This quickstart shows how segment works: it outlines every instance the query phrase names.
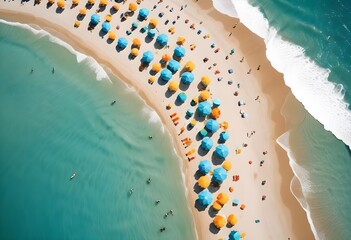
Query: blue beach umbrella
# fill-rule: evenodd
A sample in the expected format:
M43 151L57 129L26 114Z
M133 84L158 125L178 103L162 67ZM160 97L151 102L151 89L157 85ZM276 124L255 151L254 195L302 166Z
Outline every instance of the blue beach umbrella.
M241 237L239 232L237 231L231 231L229 235L229 240L240 240Z
M176 48L175 46L174 53L175 56L180 58L185 56L185 48L181 47L182 46L177 46Z
M221 183L227 178L227 172L223 167L219 167L219 168L214 169L212 177L212 180L216 182Z
M94 25L97 25L98 24L100 20L100 16L97 14L93 14L91 17L90 23Z
M189 85L192 81L193 83L194 78L194 74L191 72L184 72L181 76L181 82L184 84Z
M216 156L220 158L224 158L228 156L229 152L228 148L225 145L221 144L217 146L215 150L215 152Z
M149 14L149 10L145 8L143 8L139 10L139 14L138 15L141 19L145 19Z
M161 76L160 76L162 80L167 81L169 81L172 77L172 72L168 69L163 69L161 72Z
M214 100L213 98L213 106L215 107L219 107L221 103L220 99L219 98L215 98Z
M156 42L162 46L165 46L168 42L168 36L165 34L161 34L156 38Z
M110 23L106 22L105 21L102 25L102 31L106 33L110 30L111 26L110 27Z
M199 163L198 167L199 171L205 174L209 173L212 167L212 165L210 161L208 160L203 160Z
M198 196L198 200L201 205L203 206L207 206L211 204L213 200L212 194L207 190L203 190L205 191L200 192Z
M170 60L167 66L167 68L173 72L174 73L178 71L180 67L179 61L178 63L177 61L172 59L173 60Z
M229 134L226 132L221 132L219 137L220 141L223 141L224 142L229 139Z
M134 29L138 27L139 23L139 22L136 21L132 23L132 28Z
M202 140L201 144L201 148L206 151L209 151L213 146L213 142L211 138L207 137L206 137Z
M150 51L146 51L145 53L144 51L141 61L145 63L150 63L154 58L154 56L152 52Z
M208 133L206 129L201 129L199 133L202 138L204 138Z
M212 133L217 131L219 128L219 124L216 120L212 119L210 119L208 120L207 121L205 126L206 130L207 130Z
M184 103L186 101L187 97L187 95L183 92L181 93L179 93L177 97L177 101L182 102L180 103Z
M156 30L154 29L149 29L147 35L148 37L153 38L154 38L156 34Z
M204 117L210 114L212 110L211 108L211 104L207 101L203 101L205 102L201 102L198 106L198 109L199 115Z
M117 43L117 47L122 49L126 48L126 47L128 44L128 42L126 38L120 37L122 38L119 38Z
M189 117L193 116L194 112L194 109L190 108L189 108L186 113L187 116Z

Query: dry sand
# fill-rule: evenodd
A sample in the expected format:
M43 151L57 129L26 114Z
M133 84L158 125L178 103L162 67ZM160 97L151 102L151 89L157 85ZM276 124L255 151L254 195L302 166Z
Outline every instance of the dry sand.
M129 1L120 8L111 21L112 30L117 33L117 38L122 36L128 39L129 44L125 50L117 52L115 48L117 41L107 44L107 34L103 39L99 35L101 23L90 33L87 29L90 17L98 7L97 3L90 9L78 29L73 26L80 8L87 2L81 1L77 7L70 9L70 1L66 1L66 9L61 13L56 13L56 4L48 8L44 1L39 5L33 6L33 0L21 6L19 2L0 2L1 19L36 25L73 46L76 50L93 57L129 85L134 87L150 106L156 110L171 134L181 160L182 167L186 177L189 204L195 218L196 229L199 239L213 239L226 238L232 229L247 233L246 239L314 239L305 213L293 196L290 191L290 184L293 174L289 166L286 154L275 142L276 138L286 130L284 120L279 111L290 90L285 86L281 75L273 69L265 55L265 46L262 40L240 23L234 29L233 26L240 21L226 16L213 9L211 1L190 2L177 0L164 2L159 4L155 1L143 1L139 7L153 8L156 3L158 8L150 12L149 18L154 17L159 19L158 29L160 33L167 33L170 38L169 48L155 49L153 40L150 44L144 41L146 35L139 32L140 28L147 25L148 21L141 22L138 28L129 36L125 33L136 19L138 11L121 24L120 14L127 11ZM228 177L217 192L213 193L214 199L220 191L230 195L230 201L218 213L225 216L233 213L238 216L238 223L232 227L225 227L217 231L211 224L214 213L209 206L203 211L198 211L194 204L198 194L194 192L196 182L195 174L199 162L204 159L210 160L221 130L213 134L214 146L207 155L193 154L197 157L189 163L184 153L194 148L198 152L200 141L196 141L196 133L204 127L204 122L198 122L194 128L178 136L181 127L188 124L191 119L185 119L185 112L190 106L191 99L199 95L198 86L202 75L208 75L213 80L209 87L213 98L221 98L221 115L218 122L228 121L230 138L226 143L230 151L228 158L234 167L228 172ZM184 46L187 51L181 62L181 69L188 60L196 62L195 80L185 92L189 99L183 104L166 111L167 104L174 103L177 95L181 90L170 96L166 94L168 84L158 84L158 73L154 85L148 84L149 72L153 63L158 62L164 53L172 54L178 36L183 36L187 39ZM154 52L155 58L148 68L142 72L138 70L142 53L147 50ZM133 60L128 60L132 40L137 37L142 40L139 56ZM247 206L245 211L231 205L233 198L237 198ZM175 112L180 116L180 123L174 127L169 115ZM192 138L193 142L186 150L180 140L186 137ZM103 22L113 3L109 2L105 10L99 13ZM167 32L175 19L175 33L172 35ZM248 118L241 118L239 110L248 112ZM236 182L232 181L232 175L240 175L240 180ZM180 70L171 79L180 81ZM235 53L225 60L231 48L235 48ZM238 100L246 100L246 106L238 106ZM198 46L192 52L189 46L193 43ZM156 16L159 12L166 13L161 19ZM188 5L183 11L179 11L182 4ZM205 57L210 58L206 64L201 60ZM235 154L238 147L242 150L241 154ZM188 28L194 22L196 30ZM207 40L202 37L207 34L212 35ZM215 48L209 47L212 42L217 43ZM235 69L233 74L227 73L230 68ZM268 196L265 201L260 200L262 195ZM167 26L163 24L167 18L170 22ZM213 74L217 69L222 73L218 75ZM233 96L234 91L239 91L239 96ZM214 53L216 47L220 47L220 52ZM234 187L232 194L228 190L230 186ZM259 164L261 160L265 160L263 167ZM223 81L217 81L217 77L223 77ZM256 132L250 137L246 136L253 131ZM262 180L268 181L265 185L261 185ZM233 80L233 84L229 85L227 80ZM120 25L120 30L115 29L115 25ZM208 69L215 62L217 66ZM268 151L268 155L263 155L263 151ZM202 30L201 34L197 34L198 29ZM189 23L185 24L185 19L189 19ZM258 95L260 100L254 100ZM243 142L249 146L243 147ZM247 74L250 68L252 73ZM173 7L173 12L168 11ZM244 62L239 62L244 57Z

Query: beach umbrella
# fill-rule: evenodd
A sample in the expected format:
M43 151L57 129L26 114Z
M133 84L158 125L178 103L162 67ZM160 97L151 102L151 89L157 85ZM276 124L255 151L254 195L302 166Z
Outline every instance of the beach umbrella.
M114 4L113 7L114 10L117 11L121 8L120 7L119 4Z
M222 167L220 167L216 168L213 172L213 173L212 177L213 181L220 183L221 183L227 178L227 174L226 170Z
M229 200L229 196L225 193L224 192L220 193L217 197L217 199L221 205L222 205L226 204Z
M194 98L193 98L191 102L191 106L195 106L198 102L198 98L196 97Z
M173 92L176 92L177 91L179 87L179 83L176 81L171 81L168 87L169 90Z
M155 18L151 18L149 23L150 27L155 28L157 26L158 22L159 21Z
M208 133L206 129L201 129L199 132L200 135L203 139Z
M246 233L241 233L240 236L241 238L245 238L246 237Z
M143 8L139 10L139 15L138 13L139 18L143 19L147 18L147 17L149 14L149 10L145 8Z
M105 21L102 25L102 31L106 33L110 30L111 26L110 27L110 23L106 22Z
M240 240L241 237L239 232L237 231L231 231L229 235L229 240Z
M137 10L138 7L136 3L130 3L129 6L129 10L133 12Z
M232 224L232 226L236 224L238 220L237 216L233 214L230 214L227 219L227 221L231 226Z
M180 46L176 46L174 50L174 55L179 58L184 57L185 55L185 48L184 48Z
M188 85L193 82L194 78L194 74L190 72L184 72L183 74L182 72L181 78L181 82L184 84Z
M209 99L210 97L211 96L209 91L208 90L204 90L202 91L201 91L200 95L200 99L203 101L205 101Z
M95 0L88 0L88 3L92 5L93 4L95 4Z
M100 0L100 6L106 6L108 2L107 0Z
M162 80L167 81L169 81L172 77L172 73L171 71L167 69L163 69L161 72L161 76L160 76Z
M165 34L161 34L156 38L156 42L160 45L163 46L167 45L168 41L168 36Z
M224 121L225 122L221 123L221 127L225 128L223 129L226 130L227 129L229 125L228 122Z
M155 80L156 79L152 76L151 76L148 81L150 84L153 84Z
M187 97L187 95L183 92L181 93L179 93L177 97L177 101L182 102L180 103L184 103L186 101Z
M107 37L111 40L115 40L116 39L116 35L115 32L111 31L109 31L109 36Z
M153 71L157 73L160 71L161 71L162 68L160 63L156 63L152 65L152 71Z
M72 4L75 5L79 4L80 0L72 0Z
M126 38L122 37L118 39L117 47L122 49L126 48L126 47L128 44L128 42Z
M206 130L212 133L216 132L219 128L219 124L216 120L212 119L210 119L206 121L206 125L205 126Z
M74 25L75 27L79 27L81 23L81 22L77 20Z
M198 109L199 115L204 117L210 114L212 110L211 111L211 106L209 102L207 101L203 101L205 102L201 102L198 106Z
M134 21L132 24L132 28L135 29L138 27L139 23L140 22Z
M133 47L139 48L141 46L141 42L138 38L134 38L136 39L133 39L133 45L132 43Z
M220 141L224 142L229 139L229 134L227 132L223 131L224 132L221 132L219 137Z
M215 211L219 211L222 207L222 205L217 201L215 201L212 206Z
M198 200L201 205L206 206L210 205L211 204L213 199L212 194L207 190L205 190L201 192L198 195Z
M205 87L209 85L211 82L210 78L208 76L204 76L201 78L201 82Z
M57 3L58 8L64 9L65 5L65 1L63 0L59 0Z
M50 4L54 4L55 2L55 0L48 0L49 5Z
M154 29L149 29L147 35L148 37L153 38L154 38L156 34L156 30Z
M203 160L199 163L198 167L199 171L205 174L209 173L212 167L212 165L210 161L208 160Z
M177 72L180 67L180 65L178 61L171 59L173 60L170 60L167 66L168 69L174 73Z
M211 181L210 180L207 176L201 176L198 181L198 184L200 187L205 189L206 188L209 186Z
M141 61L144 63L150 63L154 58L154 56L152 52L150 51L146 51L145 53L144 51Z
M98 24L100 20L100 16L97 14L93 14L91 17L90 23L94 25L97 25Z
M211 114L214 119L215 119L219 118L221 113L219 108L213 108Z
M186 115L189 117L193 116L194 112L194 109L190 108L186 111Z
M224 216L220 215L216 215L213 221L214 225L218 228L221 228L225 226L226 224L226 218Z
M208 151L212 148L214 143L213 142L211 138L207 137L206 137L202 140L201 144L201 148L206 151Z
M131 49L131 53L134 57L138 56L139 52L138 48L133 48Z
M177 38L177 44L179 45L183 45L186 39L184 38L186 37L180 36Z
M86 15L87 11L88 10L84 7L85 8L81 8L79 11L79 14L82 15Z
M106 15L105 20L105 21L110 22L111 22L112 18L112 16L113 15L110 14Z
M225 145L221 144L217 146L215 150L215 155L216 153L217 157L222 158L224 158L228 156L229 152L228 148Z
M171 59L171 56L168 54L164 54L162 57L162 61L167 62Z
M216 98L214 99L213 100L213 106L215 107L219 107L221 103L220 100L221 99Z
M232 202L234 206L237 206L239 203L239 199L234 199L233 202Z
M189 61L185 64L185 68L188 72L192 72L195 68L195 63L191 61Z
M192 119L190 123L190 124L193 128L196 124L198 122L194 119Z

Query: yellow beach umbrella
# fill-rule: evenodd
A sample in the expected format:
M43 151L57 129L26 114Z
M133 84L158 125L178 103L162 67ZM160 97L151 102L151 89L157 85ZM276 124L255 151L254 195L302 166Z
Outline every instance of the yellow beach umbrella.
M133 44L132 45L137 48L139 48L141 46L141 42L138 38L134 38L136 39L133 39Z
M215 119L219 118L221 113L219 108L213 108L211 114L211 116Z
M129 6L129 10L133 12L137 10L138 7L136 3L130 3Z
M192 126L195 126L197 122L195 119L192 119L190 123Z
M188 72L192 72L195 68L195 63L191 61L189 61L185 64L185 68Z
M72 4L75 5L79 4L80 0L72 0Z
M74 25L74 27L79 27L81 23L80 21L76 21Z
M211 96L209 91L205 90L204 90L202 91L201 91L200 95L200 99L203 101L205 101L209 99L210 97Z
M228 122L224 121L226 122L221 123L221 128L222 126L225 131L227 129L229 125Z
M184 38L186 37L180 36L177 38L177 44L179 45L183 45L186 39Z
M213 221L214 224L217 228L221 228L225 226L226 224L226 220L224 216L220 215L216 215Z
M121 8L120 7L119 4L114 4L113 7L114 10L117 11Z
M88 10L84 7L85 8L81 8L79 11L79 14L82 15L86 15L87 11Z
M58 8L64 9L65 5L65 1L63 0L59 0L57 3Z
M247 237L246 236L246 233L241 233L240 237L243 238Z
M229 161L227 160L223 162L222 167L227 171L229 171L232 167L232 163Z
M112 40L115 40L116 38L116 33L112 31L109 31L109 35L108 38Z
M156 63L152 65L152 71L157 72L159 72L162 68L161 69L161 64L160 63Z
M206 188L209 186L211 181L210 180L207 176L201 176L198 181L198 184L200 187L205 189Z
M171 58L172 57L168 54L164 54L162 57L162 59L164 62L168 62Z
M211 79L207 76L203 76L201 79L201 83L205 86L207 86L211 83Z
M229 201L229 196L225 193L224 192L220 193L217 197L217 201L218 200L220 204L224 205L225 204Z
M150 21L150 23L149 23L152 28L155 28L157 26L158 22L159 21L155 18L151 18Z
M139 52L140 51L136 48L132 48L131 50L131 54L134 56L138 56Z
M88 3L91 4L95 4L95 0L88 0Z
M219 211L222 207L222 205L217 201L215 201L212 206L215 211Z
M55 2L55 0L49 0L47 1L51 4L54 4Z
M236 215L232 214L230 214L227 219L227 222L231 225L235 225L237 223L238 219Z
M150 77L148 81L150 84L153 84L155 80L155 78L154 77Z
M112 20L112 15L108 14L109 15L106 15L105 19L108 23L109 22Z
M100 6L106 6L108 2L107 0L100 0Z
M199 100L198 101L198 97L196 97L192 99L193 105L196 105L197 104Z

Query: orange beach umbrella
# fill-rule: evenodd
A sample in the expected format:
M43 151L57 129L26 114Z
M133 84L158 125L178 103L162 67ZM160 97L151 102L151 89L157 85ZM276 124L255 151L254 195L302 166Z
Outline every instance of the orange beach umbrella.
M138 7L136 3L130 3L129 6L129 10L133 12L137 10Z
M109 35L108 38L112 40L115 40L116 38L116 33L112 31L109 31Z
M214 119L215 119L219 118L221 113L219 108L213 108L211 114Z
M164 62L168 62L171 58L172 57L168 54L164 54L162 57L162 59Z
M236 215L232 214L230 214L227 219L228 223L231 225L235 225L237 223L238 219Z
M49 0L47 1L51 4L55 3L55 0Z
M219 211L222 207L222 206L218 201L218 200L214 202L212 206L215 211Z
M132 45L137 48L139 48L141 46L141 42L138 38L134 38L136 39L133 39L133 44Z
M158 22L159 21L155 18L151 18L150 21L150 23L149 23L152 28L155 28L157 26Z
M226 222L226 220L224 216L220 215L216 215L213 221L214 225L218 228L221 228L225 226Z
M224 205L225 204L229 201L229 196L225 193L224 192L220 193L217 197L217 201L218 200L220 204Z
M157 72L159 72L161 69L161 64L160 63L156 63L152 65L152 71Z

